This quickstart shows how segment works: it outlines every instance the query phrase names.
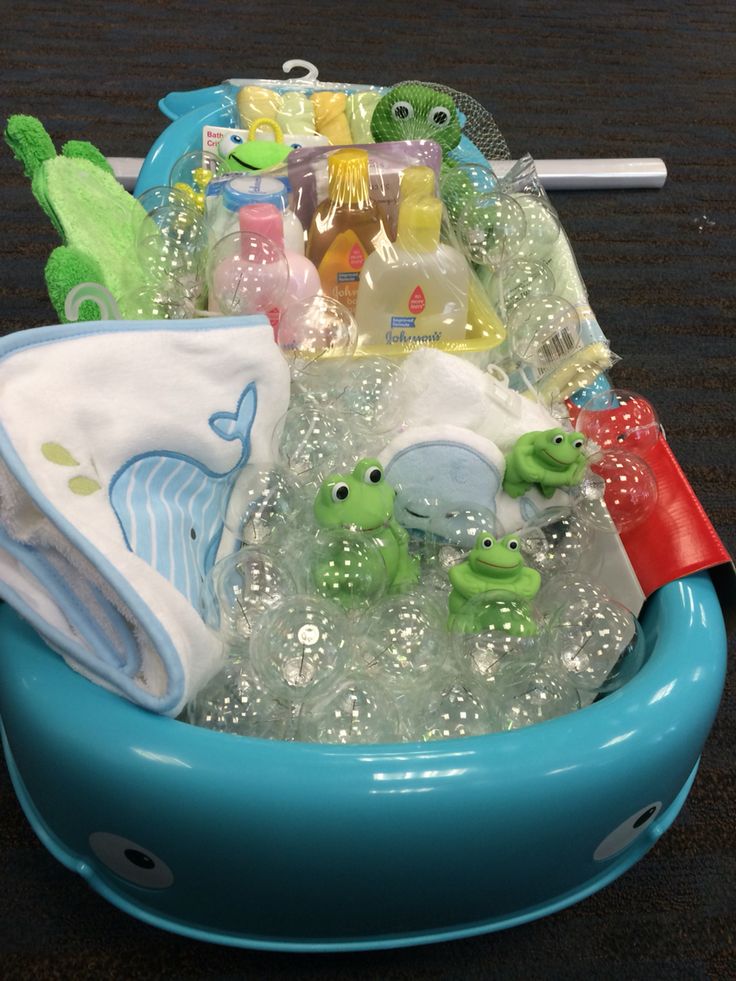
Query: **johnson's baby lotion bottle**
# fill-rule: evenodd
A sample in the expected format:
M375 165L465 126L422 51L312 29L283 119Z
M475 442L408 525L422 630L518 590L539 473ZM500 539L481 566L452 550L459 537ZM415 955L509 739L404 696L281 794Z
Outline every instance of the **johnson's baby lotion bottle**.
M468 314L469 269L463 256L455 249L439 242L442 211L441 201L435 197L411 195L401 202L396 243L388 248L376 250L367 257L361 273L356 310L360 348L375 348L396 345L395 350L428 345L450 348L465 338Z

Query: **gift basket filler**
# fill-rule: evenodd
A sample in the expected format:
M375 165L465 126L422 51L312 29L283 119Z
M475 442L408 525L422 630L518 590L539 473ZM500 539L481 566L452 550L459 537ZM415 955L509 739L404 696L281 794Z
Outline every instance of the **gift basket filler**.
M159 103L171 122L151 149L130 195L94 145L72 140L58 152L38 119L11 116L4 135L61 239L46 263L46 282L60 323L4 337L0 350L0 715L5 754L17 796L36 833L55 856L119 908L162 928L226 944L288 950L339 950L407 945L500 929L554 912L602 888L641 858L673 821L687 796L721 695L725 665L725 623L709 571L729 559L685 479L648 399L610 382L616 358L591 309L567 238L529 156L513 161L493 118L470 97L439 84L407 81L388 87L322 83L313 71L300 80L231 80L211 89L173 93Z

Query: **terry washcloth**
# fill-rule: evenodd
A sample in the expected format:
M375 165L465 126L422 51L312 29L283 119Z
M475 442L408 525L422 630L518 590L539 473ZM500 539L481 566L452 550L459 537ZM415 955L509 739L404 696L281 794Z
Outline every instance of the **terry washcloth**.
M227 504L244 463L270 461L275 427L288 408L289 371L264 317L140 322L114 321L36 328L0 339L0 595L26 617L73 669L148 709L174 716L221 665L222 646L197 613L203 579L215 560L235 547L222 528Z

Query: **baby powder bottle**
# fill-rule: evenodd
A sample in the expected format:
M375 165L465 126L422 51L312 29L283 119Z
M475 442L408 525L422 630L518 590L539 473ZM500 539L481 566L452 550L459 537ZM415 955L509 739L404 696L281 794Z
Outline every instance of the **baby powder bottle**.
M244 233L255 233L274 242L283 249L288 263L289 273L282 309L287 309L291 302L314 296L320 292L320 279L314 264L303 255L290 250L285 240L282 215L273 204L256 204L242 207L239 213L239 221L240 231Z
M397 239L393 248L374 252L367 258L361 275L356 311L359 334L359 346L368 347L398 345L404 347L432 345L446 348L465 339L468 311L469 270L465 259L458 251L439 242L442 211L441 201L435 197L411 195L400 204Z
M305 241L304 230L299 220L288 206L289 200L288 185L280 177L243 174L226 181L218 182L218 188L212 188L214 193L206 198L207 215L211 241L216 242L226 235L239 230L239 212L242 207L257 204L267 204L275 206L283 216L284 241L286 249L294 253L304 254Z
M367 257L377 248L383 248L390 245L384 224L370 196L368 153L364 150L350 148L337 151L328 157L328 196L316 209L309 230L306 253L317 268L324 293L343 303L351 312L355 312L360 274Z

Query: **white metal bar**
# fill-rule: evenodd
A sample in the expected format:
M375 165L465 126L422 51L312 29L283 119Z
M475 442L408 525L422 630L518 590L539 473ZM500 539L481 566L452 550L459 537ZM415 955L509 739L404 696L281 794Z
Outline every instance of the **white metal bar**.
M620 158L543 160L534 158L534 163L540 181L546 190L569 189L658 188L663 186L667 177L666 166L661 158ZM503 177L515 161L491 161L491 166L498 177Z
M569 189L660 188L667 179L667 168L661 158L611 158L605 159L534 160L539 180L547 190ZM141 158L112 157L108 159L118 180L130 191L134 187L143 162ZM490 161L494 171L500 178L508 171L515 161Z

